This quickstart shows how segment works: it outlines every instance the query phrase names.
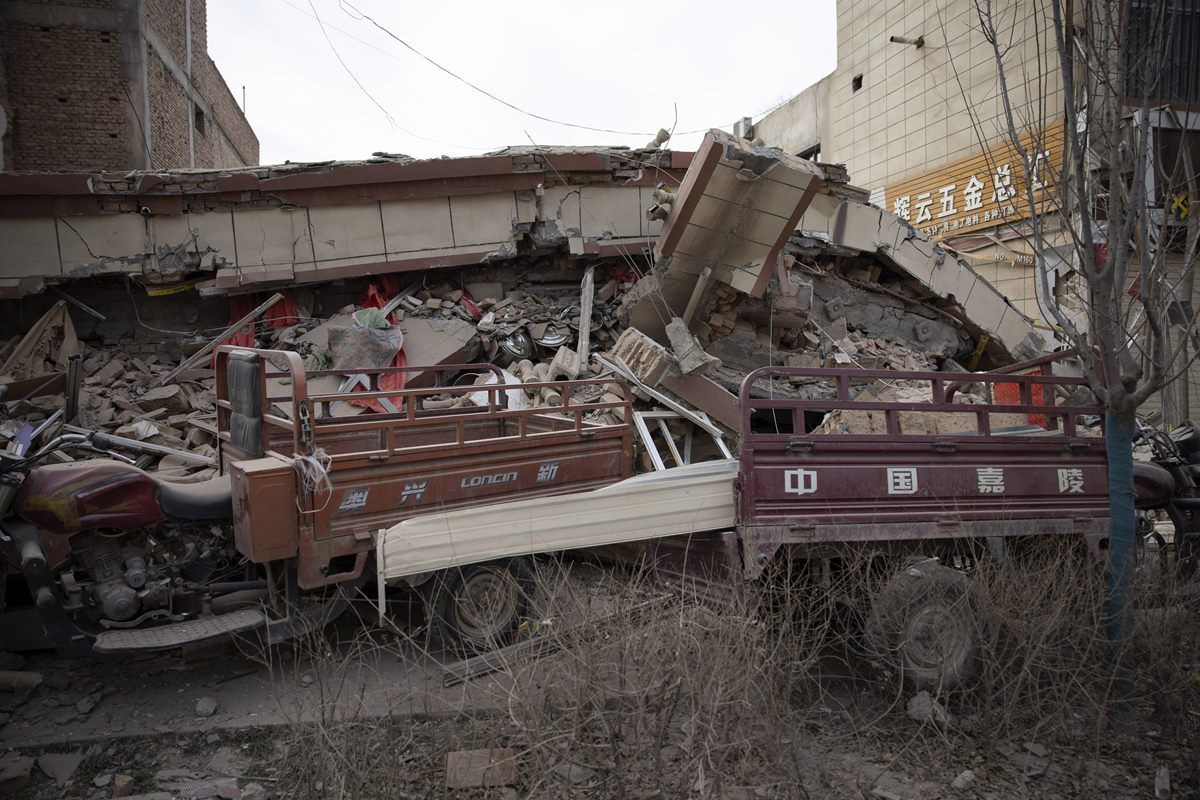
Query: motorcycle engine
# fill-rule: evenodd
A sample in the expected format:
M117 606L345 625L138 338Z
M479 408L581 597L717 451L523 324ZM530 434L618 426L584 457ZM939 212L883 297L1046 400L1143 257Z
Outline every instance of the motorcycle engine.
M227 563L226 540L230 538L219 527L207 528L176 526L165 526L137 537L120 534L105 535L96 533L79 534L71 539L71 551L75 564L87 579L79 581L64 575L64 585L75 609L82 610L106 627L132 627L156 618L181 619L200 613L205 583L215 570ZM138 546L126 548L131 541L140 542Z
M145 588L147 576L145 560L139 556L121 557L121 540L97 535L81 535L72 540L72 553L77 563L92 581L88 589L91 599L103 618L118 621L128 621L137 615L143 604L137 590Z

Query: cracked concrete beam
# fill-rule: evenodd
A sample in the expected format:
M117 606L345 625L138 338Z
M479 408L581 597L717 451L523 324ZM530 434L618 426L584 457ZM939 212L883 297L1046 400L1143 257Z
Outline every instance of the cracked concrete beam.
M805 235L814 236L835 245L877 255L894 268L914 279L932 294L956 307L966 326L976 336L985 335L1015 359L1031 358L1044 353L1049 343L1046 335L987 281L975 273L966 263L955 258L894 214L865 204L843 199L836 206L823 200L812 205L803 221Z

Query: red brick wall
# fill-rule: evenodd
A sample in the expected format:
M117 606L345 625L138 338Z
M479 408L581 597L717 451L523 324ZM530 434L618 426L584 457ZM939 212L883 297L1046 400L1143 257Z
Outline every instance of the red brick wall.
M190 123L188 95L151 46L147 45L145 51L151 120L152 168L159 169L186 168L190 166L189 138L188 127ZM202 159L197 151L197 166L203 166Z
M188 125L191 125L196 167L229 167L258 164L259 154L258 140L216 67L207 54L207 25L206 0L191 0L192 28L192 84L211 109L198 124L195 116L189 118L189 102L186 94L175 78L156 57L147 62L152 65L149 83L152 115L155 120L154 167L185 167L189 165ZM153 28L176 63L185 70L187 65L185 6L184 0L145 0L146 22Z
M121 74L141 71L141 65L122 65L123 34L68 25L42 26L11 22L0 25L0 100L9 124L4 141L4 170L70 170L127 169L142 165L133 154L141 139L136 128L149 100L149 126L153 168L188 167L191 163L190 131L197 167L228 167L259 163L258 140L207 53L206 0L192 0L192 83L208 110L197 124L188 92L148 40L155 37L184 74L187 64L185 0L143 0L143 24L152 31L139 45L145 64L145 96L139 89L141 74ZM132 0L27 0L27 6L48 5L118 9L131 6Z
M12 137L6 137L5 170L88 170L128 166L130 149L126 92L130 85L120 77L121 34L73 27L50 28L8 23L0 25L0 52L4 58L8 87L8 104L5 110Z
M216 66L206 54L204 60L203 81L201 91L211 105L217 124L211 127L213 135L211 139L210 167L228 167L240 165L257 165L259 161L259 142L252 128L242 112L239 103Z

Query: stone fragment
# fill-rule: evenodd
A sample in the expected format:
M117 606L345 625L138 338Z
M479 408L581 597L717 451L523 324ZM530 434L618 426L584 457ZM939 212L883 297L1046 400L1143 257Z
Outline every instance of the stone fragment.
M933 698L928 691L921 691L908 700L906 710L910 719L922 723L930 723L942 726L949 726L953 724L953 719L950 714L941 703Z
M1165 765L1160 765L1156 772L1154 782L1154 797L1157 800L1167 800L1171 795L1171 785L1169 768Z
M721 366L721 360L704 352L696 338L689 330L686 322L679 318L674 318L667 325L665 329L668 339L675 354L681 372L685 374L705 371Z
M34 764L34 758L22 756L14 752L8 752L0 756L0 793L16 792L28 785L30 773Z
M515 784L517 780L516 753L510 748L460 751L447 752L445 784L446 788L474 788L490 786L505 786Z
M138 404L146 410L164 409L168 414L186 413L192 410L186 391L180 385L170 385L157 387L149 390L138 398Z
M117 773L113 777L112 798L125 798L132 795L134 786L134 779L131 775Z
M570 783L577 784L586 781L594 774L593 770L580 766L569 761L563 761L551 768L551 772L561 777Z
M975 774L972 770L968 769L963 771L956 777L952 783L952 787L959 790L965 789L967 787L975 780Z
M95 693L84 696L76 704L76 708L79 713L85 715L91 713L97 705L100 699L100 693Z
M111 384L114 380L125 372L125 367L118 359L114 358L86 379L86 383L104 386Z
M199 717L211 717L216 711L218 707L217 701L211 697L202 697L197 702L195 708L195 714Z
M84 759L84 753L77 751L69 753L45 753L37 757L36 761L39 768L59 785L64 785L71 777Z

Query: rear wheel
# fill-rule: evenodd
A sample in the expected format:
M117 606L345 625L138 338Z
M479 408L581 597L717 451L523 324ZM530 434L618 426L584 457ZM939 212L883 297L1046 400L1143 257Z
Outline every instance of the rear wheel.
M926 561L905 568L886 583L873 600L867 630L868 641L876 655L896 670L904 681L914 689L953 690L969 684L978 674L981 640L975 599L969 578L962 573L932 561Z
M461 652L482 652L509 644L515 636L522 620L531 616L532 573L528 559L520 557L506 559L445 570L438 584L431 602L435 625L444 643Z

